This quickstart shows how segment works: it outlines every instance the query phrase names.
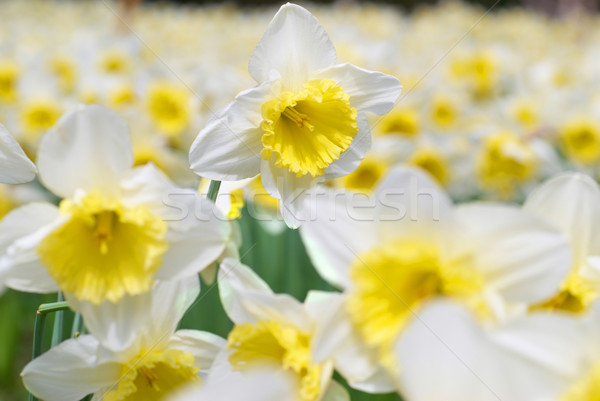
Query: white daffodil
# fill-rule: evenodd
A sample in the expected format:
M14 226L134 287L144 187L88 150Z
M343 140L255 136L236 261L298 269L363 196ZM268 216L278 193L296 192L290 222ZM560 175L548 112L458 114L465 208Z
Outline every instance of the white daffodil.
M36 167L25 154L17 142L0 123L0 183L11 184L15 184L24 183L30 181L35 177L36 171Z
M184 313L200 293L198 277L192 277L182 281L156 284L152 291L137 296L126 296L117 304L106 302L98 306L72 304L80 311L91 334L67 340L30 362L21 373L26 388L33 394L46 401L77 401L89 394L94 394L94 400L113 401L122 400L161 400L173 391L189 383L200 381L205 377L216 356L225 345L225 340L210 333L191 330L175 330Z
M483 320L500 320L518 305L531 305L554 293L567 272L570 261L570 249L566 237L550 225L517 207L494 204L476 203L454 207L446 195L430 178L416 170L395 168L384 179L370 200L355 195L333 194L317 194L312 198L317 218L302 227L301 234L315 267L326 280L344 290L345 300L330 314L332 327L344 327L340 320L350 320L356 338L352 343L362 343L363 363L336 366L353 386L372 392L383 392L392 389L392 384L384 380L375 365L368 369L369 361L378 361L393 373L398 363L390 359L391 348L403 330L413 319L416 311L434 297L448 297L466 305ZM346 346L354 352L362 347ZM340 360L348 360L338 355L333 355Z
M106 300L116 302L126 295L136 295L149 290L155 281L177 279L196 274L220 256L231 233L229 223L213 208L213 204L193 191L177 188L152 165L132 169L132 152L126 125L114 112L99 106L83 106L64 116L42 139L37 160L40 179L47 188L63 199L58 207L47 203L32 203L10 212L0 225L0 279L7 286L21 291L48 292L59 289L81 300L99 304Z
M286 396L286 400L308 401L327 400L349 400L348 395L336 382L332 381L333 365L331 359L316 363L313 356L313 348L321 346L313 341L319 319L318 302L312 302L310 295L304 305L288 294L274 294L265 282L258 277L251 269L234 259L226 259L221 265L219 273L219 287L224 308L234 323L234 327L228 337L227 349L215 362L215 368L222 375L228 374L232 371L252 374L263 369L278 371L284 370L294 378L294 391Z
M389 111L400 94L401 86L396 78L380 73L365 70L350 64L336 64L336 52L327 34L315 17L302 7L287 3L276 14L256 48L249 62L249 72L260 85L237 95L236 99L216 115L198 135L190 151L191 168L201 176L217 180L238 180L255 176L260 173L263 184L270 195L280 200L282 215L289 226L298 227L303 219L301 208L303 194L319 178L334 178L344 176L355 170L370 147L370 132L364 111L382 115Z
M523 401L543 401L558 400L585 366L587 352L579 345L586 342L586 330L582 321L566 315L541 313L528 315L513 319L498 325L484 325L467 310L454 302L437 300L422 309L394 347L402 371L397 377L397 385L406 401L496 401L500 400ZM575 401L591 400L594 398L569 398L564 401Z
M597 183L589 177L580 173L563 173L549 180L534 191L525 202L524 208L537 215L559 228L569 237L573 251L573 258L570 266L571 270L558 292L550 299L539 306L544 307L579 312L589 307L600 296L600 189Z

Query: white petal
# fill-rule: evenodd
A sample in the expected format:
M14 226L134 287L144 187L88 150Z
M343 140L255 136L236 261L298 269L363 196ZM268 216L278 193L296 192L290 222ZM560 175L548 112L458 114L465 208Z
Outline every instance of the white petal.
M393 107L401 94L402 86L398 79L392 76L378 72L366 70L350 64L346 63L344 64L336 65L314 73L312 78L328 78L334 80L350 97L350 104L360 112L370 112L379 115L383 115L389 112Z
M316 212L315 217L306 222L300 229L301 237L313 264L323 278L334 285L344 289L352 285L349 270L359 254L378 245L377 225L374 221L373 208L366 208L362 205L371 203L361 195L347 192L338 192L331 190L318 192L311 199L311 211Z
M17 142L0 123L0 183L11 184L17 184L31 181L35 177L36 171L36 167L26 155Z
M262 280L248 267L233 259L228 258L221 265L219 276L219 288L223 306L231 319L236 324L247 322L253 323L263 320L274 320L287 322L305 330L312 330L312 321L301 303L287 294L274 294Z
M487 331L481 328L467 311L449 302L432 302L419 313L419 318L410 325L397 345L396 350L402 372L399 376L399 383L405 397L413 401L426 401L442 399L446 401L462 401L466 400L489 401L507 400L516 401L543 401L556 399L575 377L580 369L583 358L578 345L583 339L581 323L576 319L560 315L541 315L527 316L499 328Z
M600 190L597 183L586 175L578 173L564 173L553 178L543 184L530 195L525 203L524 208L557 226L565 232L571 240L576 261L580 262L589 254L600 255Z
M371 147L371 131L367 120L363 113L359 113L357 120L359 131L348 149L340 155L340 158L331 163L325 170L324 178L335 178L345 176L351 173L357 169L367 153L368 153Z
M250 60L248 69L253 78L260 83L267 81L274 69L282 76L283 90L298 90L309 78L311 72L320 69L333 65L336 61L336 54L335 49L324 29L313 15L305 9L294 4L288 3L282 6L269 25L257 46Z
M309 174L299 177L284 168L279 168L274 165L275 154L269 161L263 160L261 163L261 181L266 191L273 197L280 200L280 211L283 218L288 227L295 229L308 220L312 219L311 210L306 208L306 204L308 196L308 190L316 185L323 177L313 177Z
M277 321L286 323L294 326L305 332L310 332L313 327L313 322L301 303L292 296L288 294L269 294L254 292L246 292L241 295L241 303L249 315L254 318L249 322L266 321Z
M146 293L134 296L125 296L117 304L106 301L98 306L87 302L78 300L69 294L65 294L70 306L82 315L87 329L99 339L103 346L115 352L127 350L132 352L136 352L136 347L150 346L154 347L168 342L183 315L197 297L199 293L199 282L197 276L184 280L156 283L152 290Z
M260 167L260 153L263 148L262 140L263 130L259 127L262 120L261 107L268 100L274 97L273 91L278 88L278 83L268 82L258 87L247 90L237 95L235 100L210 120L204 129L202 129L191 146L189 158L192 170L200 176L216 180L233 181L253 177L259 173Z
M443 242L454 220L452 202L443 189L427 174L417 169L402 167L395 167L389 171L376 188L375 198L377 209L377 218L381 223L383 240L396 240L402 237L419 238L429 241Z
M217 335L207 332L203 332L195 330L178 330L170 339L168 347L191 353L195 359L194 364L201 369L200 374L206 377L207 371L212 365L217 355L226 347L227 341Z
M315 329L312 346L315 360L320 361L330 359L334 361L335 368L347 381L351 387L372 393L382 393L394 391L394 385L392 380L378 364L379 360L375 352L366 346L356 331L345 308L345 297L341 294L312 291L308 294L305 304L315 321Z
M20 291L45 293L58 291L58 287L53 279L48 275L47 270L41 263L37 251L38 245L48 233L61 223L59 212L58 208L48 203L31 203L11 211L0 223L0 282L9 287Z
M73 196L75 190L96 191L107 197L118 195L118 184L121 177L134 163L128 129L125 122L116 113L105 107L94 105L80 107L64 115L58 122L41 140L37 160L40 179L45 186L59 196L67 198Z
M268 285L252 270L235 259L227 258L221 264L218 275L218 283L221 300L223 307L231 320L237 323L242 322L255 321L254 317L249 314L245 309L242 303L240 291L258 292L262 293L273 294Z
M258 371L246 374L234 373L219 378L219 380L208 380L205 385L201 386L196 385L183 389L167 399L169 401L187 401L191 400L202 401L236 401L240 400L247 401L289 401L297 399L298 389L293 379L281 372Z
M571 265L571 252L567 238L559 230L524 210L514 207L502 205L476 203L457 207L456 213L470 244L474 248L476 268L484 275L485 284L490 288L502 294L509 301L533 303L543 301L557 292Z
M99 343L92 335L84 335L77 338L65 341L29 363L24 369L21 374L25 387L37 397L46 401L78 401L87 395L118 382L120 378L121 368L117 362L111 361L100 362L97 358Z
M156 278L162 280L173 280L191 276L196 274L211 264L222 254L231 235L231 224L215 207L213 203L194 191L177 187L159 170L151 164L134 170L124 178L121 184L123 195L123 202L129 205L144 205L161 217L168 225L167 239L170 245L162 258L163 262L160 270L156 273Z

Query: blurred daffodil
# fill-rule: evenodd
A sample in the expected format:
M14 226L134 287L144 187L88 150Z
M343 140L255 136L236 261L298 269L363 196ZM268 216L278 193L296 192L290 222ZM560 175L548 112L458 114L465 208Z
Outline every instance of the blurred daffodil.
M197 297L199 290L198 278L193 277L183 281L157 284L151 291L141 295L127 296L117 304L106 302L97 306L73 300L73 306L82 313L90 334L67 340L34 360L25 367L21 374L26 387L39 398L49 401L77 401L92 393L95 399L111 401L136 400L160 401L190 383L200 382L225 344L223 339L211 333L191 330L176 330L179 321L187 309Z
M580 173L564 173L549 180L538 188L527 198L524 207L562 230L569 237L573 251L573 257L569 273L563 282L561 287L554 295L536 307L575 312L584 312L599 298L600 291L600 189L597 183L587 176Z
M325 193L317 194L313 205L318 217L302 227L301 234L312 260L322 277L344 290L346 299L338 313L338 319L349 319L362 345L364 363L375 360L392 372L397 362L389 359L393 345L421 308L434 298L443 297L457 301L469 308L482 321L499 319L506 314L505 303L531 305L556 292L567 271L571 256L567 238L555 228L520 208L496 204L465 204L454 208L445 193L425 175L415 170L396 168L391 170L377 188L369 203L350 195ZM374 368L349 375L360 387L373 386L381 379ZM339 369L352 370L347 366L335 366ZM381 385L381 391L391 388Z
M287 294L274 294L265 282L260 279L250 268L241 264L234 259L226 259L221 266L219 274L219 286L224 308L235 325L228 337L227 349L220 360L223 365L221 372L231 371L249 374L256 371L267 370L274 372L283 371L290 375L294 383L294 391L284 399L303 401L327 400L329 392L339 393L338 385L332 381L333 362L327 359L318 361L313 354L314 350L325 345L316 341L315 333L319 332L319 325L322 321L319 311L317 297L309 295L304 305ZM349 400L346 392L343 396L339 400ZM326 337L319 336L319 341L327 341Z

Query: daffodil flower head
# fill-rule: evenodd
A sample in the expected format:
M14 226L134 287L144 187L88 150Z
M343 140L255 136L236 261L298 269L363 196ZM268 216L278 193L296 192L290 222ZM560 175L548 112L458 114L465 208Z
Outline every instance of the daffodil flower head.
M172 139L178 136L188 127L191 118L190 113L190 96L186 88L167 82L156 82L151 85L148 91L147 109L152 120L160 132L167 137Z
M586 118L578 118L570 121L559 130L559 137L561 145L567 157L576 164L586 166L592 165L596 163L600 160L600 126L595 120Z
M533 178L538 167L538 157L528 142L514 133L507 131L502 131L485 137L482 148L476 160L476 171L482 187L498 192L503 198L509 198L521 184Z
M321 276L344 291L344 301L337 313L349 321L358 337L366 359L374 360L392 376L399 367L393 356L393 345L413 323L422 309L435 299L442 298L455 301L466 307L480 322L495 322L503 313L505 303L535 304L555 292L568 269L571 255L567 238L560 231L528 212L518 208L492 204L467 204L454 207L448 197L432 179L417 170L397 167L391 169L372 194L372 208L363 208L352 194L337 193L317 197L317 209L322 215L301 227L301 236L314 264ZM357 382L370 383L369 375L344 367Z
M188 307L192 304L199 294L199 281L196 276L185 280L156 284L152 290L140 295L127 296L118 304L107 302L97 306L71 297L68 301L72 307L81 313L91 334L68 340L34 360L23 370L22 375L26 387L34 394L45 400L77 401L89 394L106 401L163 400L190 383L201 383L214 359L225 346L225 340L213 334L191 330L176 330L179 321Z
M260 84L256 87L240 93L233 102L211 119L195 140L190 152L191 167L197 174L212 179L225 180L238 180L255 176L260 173L263 184L269 194L279 200L283 218L290 227L298 227L303 219L303 195L318 179L342 177L355 170L370 147L370 132L364 113L369 112L381 115L389 111L400 94L401 86L395 78L381 73L364 70L350 64L336 64L336 52L324 29L310 13L302 7L287 3L276 14L256 48L249 62L250 75Z
M21 111L21 120L25 134L29 142L33 143L37 143L41 134L42 134L52 127L59 119L63 111L59 103L54 99L45 97L32 99L23 105Z
M327 341L325 337L319 335L320 319L316 303L309 298L302 304L286 294L274 294L267 285L249 268L232 259L225 259L219 274L219 286L224 307L229 316L235 324L228 337L227 349L223 356L223 362L231 371L249 374L259 371L285 372L295 384L294 390L287 399L302 401L313 401L322 399L332 388L332 361L326 358L317 358L314 351Z
M2 229L12 233L2 240L2 267L5 284L24 291L43 292L60 289L78 299L100 304L106 301L117 302L125 296L137 295L149 291L157 280L169 280L196 274L220 257L231 234L231 227L210 201L191 190L179 189L151 164L134 169L132 151L126 124L113 112L100 106L83 106L64 116L55 127L42 138L37 159L40 167L40 179L45 186L63 199L58 208L49 204L30 204L14 211L2 224ZM19 272L25 254L30 262L27 274Z
M576 313L587 312L600 296L600 247L598 241L600 234L597 223L600 219L600 189L595 181L586 175L579 173L564 173L554 177L542 184L530 194L525 203L524 207L564 232L571 242L573 255L569 273L564 279L560 288L548 298L534 307L535 309L558 310Z

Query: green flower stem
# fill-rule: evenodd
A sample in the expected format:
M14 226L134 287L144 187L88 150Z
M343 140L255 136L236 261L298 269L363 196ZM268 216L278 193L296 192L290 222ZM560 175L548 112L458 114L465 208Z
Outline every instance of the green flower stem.
M80 313L75 313L71 332L71 337L74 338L81 334L82 332L82 326L83 322Z
M32 359L34 359L41 355L43 342L43 334L45 326L46 314L38 310L36 314L35 324L34 329L34 337L33 344ZM28 401L38 401L38 399L31 393L29 393Z
M59 301L61 302L49 303L40 305L36 313L32 355L32 359L35 359L41 355L43 346L43 338L46 319L46 315L50 313L63 311L69 308L68 303L64 301ZM28 401L39 401L33 394L29 393Z
M221 185L221 181L217 181L213 180L210 183L208 192L207 197L209 199L214 202L215 202Z
M62 341L63 335L64 316L64 312L61 310L56 312L54 320L53 332L52 336L51 347L55 347L57 345ZM64 298L62 292L59 291L58 294L57 302L63 302Z

